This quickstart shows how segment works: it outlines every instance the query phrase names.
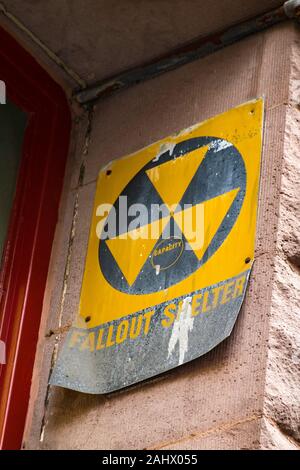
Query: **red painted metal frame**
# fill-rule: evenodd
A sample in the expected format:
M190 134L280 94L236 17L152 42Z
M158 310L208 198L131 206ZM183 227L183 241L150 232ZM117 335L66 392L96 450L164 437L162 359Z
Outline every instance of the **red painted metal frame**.
M17 449L21 447L30 391L31 380L41 315L44 292L56 222L70 137L71 117L67 100L62 90L30 55L6 32L0 28L0 79L5 81L9 98L27 113L29 120L25 135L15 198L0 276L0 339L6 343L7 355L7 364L0 368L0 449Z

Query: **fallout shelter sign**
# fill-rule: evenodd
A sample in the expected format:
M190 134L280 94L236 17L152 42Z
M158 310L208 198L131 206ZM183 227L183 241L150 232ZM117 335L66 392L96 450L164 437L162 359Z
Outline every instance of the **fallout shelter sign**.
M68 334L51 379L50 383L89 393L108 393L154 376L205 354L230 335L242 304L254 256L254 249L263 119L263 100L249 102L154 144L136 153L112 162L100 172L97 187L78 315L75 323Z

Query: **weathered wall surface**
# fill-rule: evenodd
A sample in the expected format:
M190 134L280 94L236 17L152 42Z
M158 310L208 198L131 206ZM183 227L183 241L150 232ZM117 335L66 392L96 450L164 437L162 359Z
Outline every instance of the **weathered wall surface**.
M181 448L218 449L260 448L273 430L280 422L279 400L284 400L285 422L292 422L287 408L294 409L294 400L284 379L272 388L275 375L297 350L295 341L291 350L286 343L283 355L276 353L276 366L272 358L276 330L281 334L284 342L284 322L276 329L282 318L283 305L279 304L273 287L275 276L279 294L287 287L282 276L289 270L291 286L298 273L294 260L286 258L284 246L278 254L280 242L277 237L279 207L289 227L288 208L294 205L288 190L284 199L281 188L282 181L292 185L293 172L287 168L296 164L287 139L292 120L297 119L298 108L288 104L291 67L299 33L290 21L240 42L215 54L98 103L89 115L84 115L77 124L68 168L49 274L24 443L24 448L67 449ZM263 94L266 100L265 131L255 262L245 303L231 337L207 355L144 384L107 396L91 396L47 385L49 374L64 336L74 317L78 306L96 180L99 168L107 162L248 100ZM300 430L293 430L293 444L285 437L286 429L282 425L272 442L275 447L296 446ZM267 359L268 360L267 389L268 397L265 401ZM284 161L284 175L281 179L283 155L287 157ZM279 225L282 241L286 229ZM288 108L287 131L284 125ZM270 316L272 335L270 339Z
M265 394L266 398L264 411L268 424L262 435L262 443L265 448L275 448L278 437L286 437L286 448L292 448L299 445L300 439L300 305L300 139L300 43L298 39L292 46L291 55L291 66L289 103L287 109L280 197L278 235L275 260L275 270L271 306L266 384Z

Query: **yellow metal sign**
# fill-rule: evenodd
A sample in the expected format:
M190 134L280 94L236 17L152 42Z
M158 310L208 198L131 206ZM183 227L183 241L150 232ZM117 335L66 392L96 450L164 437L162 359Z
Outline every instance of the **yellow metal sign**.
M78 316L75 324L70 332L52 378L52 383L92 393L105 393L131 384L162 372L206 353L229 335L233 327L243 299L254 255L257 202L262 135L263 101L259 99L247 103L165 139L124 158L114 161L100 171L97 186Z

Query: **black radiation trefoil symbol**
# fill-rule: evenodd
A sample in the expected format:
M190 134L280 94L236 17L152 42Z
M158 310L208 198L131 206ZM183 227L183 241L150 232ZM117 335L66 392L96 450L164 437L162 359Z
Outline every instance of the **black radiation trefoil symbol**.
M240 212L245 195L246 183L246 173L243 159L239 152L230 142L212 137L200 137L182 141L150 162L136 174L119 196L127 196L128 208L133 204L144 204L150 209L151 204L164 204L171 209L167 215L151 221L151 225L159 226L159 236L156 240L139 238L134 240L129 237L123 238L124 230L117 226L118 236L99 242L99 264L105 278L115 289L132 294L143 294L156 292L178 283L203 266L222 244L229 234ZM173 231L176 224L176 231L182 233L183 244L190 244L190 250L185 250L171 269L163 270L158 276L151 262L151 255L157 246L161 245L165 229ZM204 245L195 250L182 223L183 218L181 212L185 204L192 206L188 210L193 211L200 203L205 205L205 224L211 225L206 234L204 226ZM148 219L139 231L150 229ZM114 205L118 216L119 197ZM174 205L179 204L179 210L171 211Z

